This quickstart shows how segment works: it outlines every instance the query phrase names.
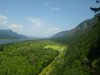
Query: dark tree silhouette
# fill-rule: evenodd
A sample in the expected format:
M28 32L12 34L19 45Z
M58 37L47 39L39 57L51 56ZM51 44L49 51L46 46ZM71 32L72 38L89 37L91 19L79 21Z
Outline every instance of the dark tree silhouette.
M100 11L100 7L98 8L94 8L90 7L90 10L94 11L95 13Z
M97 8L91 7L90 6L90 10L91 10L96 13L100 11L100 7L95 7ZM99 2L100 4L100 0L96 0L97 5Z
M100 0L96 0L96 3L100 3Z

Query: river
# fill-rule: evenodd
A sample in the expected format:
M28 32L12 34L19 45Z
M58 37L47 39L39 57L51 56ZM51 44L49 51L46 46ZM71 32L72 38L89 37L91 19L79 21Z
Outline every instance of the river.
M4 44L9 43L18 42L28 40L30 39L0 39L0 44Z

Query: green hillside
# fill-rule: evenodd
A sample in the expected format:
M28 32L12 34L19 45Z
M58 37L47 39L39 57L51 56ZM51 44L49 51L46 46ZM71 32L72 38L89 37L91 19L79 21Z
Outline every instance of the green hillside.
M89 19L84 21L74 28L70 30L60 32L52 36L52 38L64 38L66 36L67 37L71 36L75 34L77 34L77 32L82 31L83 29L83 31L88 29L89 31L92 27L93 19Z
M100 14L98 14L91 20L93 20L92 25L92 27L91 28L87 28L83 30L82 29L80 30L76 33L69 36L68 37L66 33L66 35L62 37L55 38L51 39L57 42L61 42L63 44L67 44L68 46L68 50L66 52L64 64L56 64L55 68L52 71L50 75L100 75ZM89 26L91 26L90 24Z

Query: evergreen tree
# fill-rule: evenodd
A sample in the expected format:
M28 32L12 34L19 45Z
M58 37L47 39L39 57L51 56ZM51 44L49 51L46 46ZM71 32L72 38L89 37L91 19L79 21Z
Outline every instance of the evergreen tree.
M96 3L100 3L100 0L96 0Z
M90 6L90 10L91 10L96 13L98 13L100 11L100 7L95 7L97 8L91 7ZM96 3L99 4L100 2L100 0L96 0Z

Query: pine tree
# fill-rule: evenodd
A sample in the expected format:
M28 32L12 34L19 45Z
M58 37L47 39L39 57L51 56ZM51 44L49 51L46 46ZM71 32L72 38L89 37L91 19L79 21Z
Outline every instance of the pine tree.
M96 13L98 13L100 11L100 7L95 7L97 8L91 7L90 6L90 10L91 10ZM96 0L96 3L99 4L100 2L100 0Z

